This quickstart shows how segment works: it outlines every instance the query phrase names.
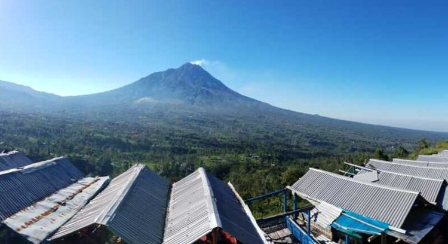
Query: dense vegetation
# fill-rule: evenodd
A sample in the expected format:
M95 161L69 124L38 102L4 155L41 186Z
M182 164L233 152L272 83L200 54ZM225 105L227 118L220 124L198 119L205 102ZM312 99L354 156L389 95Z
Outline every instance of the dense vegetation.
M299 133L288 135L275 127L269 132L254 123L252 131L236 125L214 130L210 121L204 121L201 128L190 128L194 126L198 127L198 123L190 124L186 121L183 126L177 124L97 121L63 118L55 116L28 115L12 113L2 113L0 117L0 149L19 149L36 161L47 159L51 157L65 155L84 172L96 175L117 175L136 163L144 163L171 181L175 181L192 172L198 167L202 166L221 179L232 182L243 197L246 198L282 188L293 183L311 167L320 168L335 172L343 168L344 161L360 164L371 157L386 159L393 157L412 157L412 152L430 153L447 147L448 142L438 143L433 149L426 140L421 140L417 148L409 143L397 144L375 142L367 140L365 145L354 145L346 142L346 138L340 140L340 145L333 145L336 140L330 132L321 132L322 136L318 142ZM278 197L252 205L257 217L269 215L280 209L281 202ZM325 136L333 143L326 145ZM375 151L379 144L385 146ZM218 123L214 127L224 126Z

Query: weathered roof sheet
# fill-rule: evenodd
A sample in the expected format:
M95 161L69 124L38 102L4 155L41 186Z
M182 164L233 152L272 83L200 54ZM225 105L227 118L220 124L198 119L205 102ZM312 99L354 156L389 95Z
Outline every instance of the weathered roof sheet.
M21 168L12 169L0 172L0 222L12 215L63 188L83 178L83 174L65 158L56 158L51 160L32 164Z
M106 183L109 179L109 177L99 177L95 178L87 177L89 178L84 178L73 184L58 191L45 199L34 204L6 219L4 222L9 228L22 235L26 239L33 243L39 243L43 241L59 227L66 222L82 208L99 190L103 188Z
M0 171L3 171L15 168L26 166L26 165L33 164L33 162L22 153L18 151L10 151L12 152L4 153L0 153Z
M319 201L324 201L341 208L346 209L365 216L385 222L395 227L400 228L403 224L417 199L419 198L419 193L411 191L398 189L385 186L357 181L353 179L325 171L310 168L308 172L293 185L290 189L304 197Z
M367 182L375 183L387 186L419 192L427 201L431 203L436 204L438 197L442 192L444 188L444 180L440 179L433 179L414 176L379 170L370 170L370 172L365 172L369 170L365 170L354 176L354 179L362 181ZM364 175L369 175L372 174L377 174L376 180L371 181L372 177L363 178Z
M398 159L394 158L393 161L395 163L400 164L417 166L422 167L427 167L444 168L448 168L448 163L438 162L422 161L414 160Z
M149 243L161 243L163 236L165 217L168 199L169 183L160 176L153 172L143 165L136 165L112 180L106 189L104 190L80 211L68 222L61 227L49 240L57 239L77 231L93 224L99 224L107 226L112 232L119 236L128 243L132 244Z
M319 225L324 228L328 228L341 214L342 213L342 209L323 201L318 204L311 211L311 221L314 223Z
M372 169L376 169L403 174L427 178L448 180L448 169L443 168L427 167L421 167L410 165L406 165L385 161L373 159L370 159L366 166L367 167Z
M243 243L250 244L258 244L263 242L256 228L252 222L230 187L226 184L218 179L207 173L203 168L199 168L198 170L173 185L165 229L164 244L184 244L193 243L217 227L221 227L226 232L230 234Z
M424 161L437 162L448 163L448 157L444 157L433 155L419 155L418 158L419 161Z

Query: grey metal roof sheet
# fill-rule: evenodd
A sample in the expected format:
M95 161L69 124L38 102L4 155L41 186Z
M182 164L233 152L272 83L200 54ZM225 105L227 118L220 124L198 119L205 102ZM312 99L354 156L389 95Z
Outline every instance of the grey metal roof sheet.
M84 177L83 173L81 172L66 159L62 157L42 162L36 163L20 168L12 169L0 172L0 222L12 215L63 188L66 187Z
M448 163L448 157L445 157L433 155L419 155L418 158L419 161L426 161L435 162Z
M93 224L99 224L107 226L107 228L127 242L131 244L150 243L162 243L166 210L168 202L169 183L160 176L153 172L143 165L136 165L112 180L105 190L104 190L93 199L69 221L60 228L57 231L49 240L57 239L77 231Z
M438 162L425 161L413 160L400 159L394 158L393 161L395 163L400 164L417 166L422 167L427 167L444 168L448 168L448 163Z
M173 185L172 190L165 229L164 239L163 244L186 244L193 243L219 226L225 231L230 234L243 243L250 244L264 243L257 230L241 203L228 185L206 172L203 168L199 169Z
M414 204L419 197L419 193L411 191L398 189L376 184L361 182L347 177L324 171L310 168L308 172L293 185L290 189L303 197L310 198L314 200L326 202L341 208L349 210L362 215L388 223L392 226L400 228L408 216Z
M443 168L427 167L421 167L417 166L400 164L392 162L373 159L370 159L366 166L367 167L373 169L377 169L381 170L409 175L420 177L435 179L439 179L448 180L448 169Z
M18 151L10 151L12 152L4 153L0 153L0 171L3 171L15 168L26 166L26 165L33 164L33 162L22 153Z
M101 189L102 189L109 179L109 177L98 177L94 178L88 177L89 178L84 178L73 184L58 191L45 199L35 203L5 220L4 223L12 230L20 234L26 239L33 243L40 243L44 240L59 227L66 222L75 214Z
M444 157L448 157L448 150L443 150L443 151L437 154L437 156Z
M353 177L354 179L379 184L396 188L404 189L418 192L429 202L435 204L437 203L438 197L441 194L444 187L444 180L438 179L434 179L426 178L403 174L396 173L387 171L378 170L373 170L369 172L361 172ZM368 175L371 174L377 174L376 180L370 182L371 176L366 179L360 178L364 175Z

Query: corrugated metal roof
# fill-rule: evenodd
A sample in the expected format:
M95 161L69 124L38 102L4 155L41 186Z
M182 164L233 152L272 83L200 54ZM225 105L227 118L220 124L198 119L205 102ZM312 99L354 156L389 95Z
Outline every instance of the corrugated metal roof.
M362 180L360 181L375 183L396 188L414 191L418 192L429 202L436 204L439 194L442 192L444 184L444 180L438 179L432 179L397 173L380 170L372 170L368 172L363 171L353 177L356 180ZM371 177L363 178L364 175L368 175L370 174L376 174L376 180L370 181Z
M47 237L79 211L100 189L102 189L109 179L109 177L98 177L94 178L88 177L89 178L84 178L73 184L58 191L45 199L34 204L8 218L3 222L14 231L20 234L26 239L33 243L39 243L45 240Z
M374 170L361 170L359 173L353 176L353 179L360 181L373 183L378 181L378 172Z
M448 157L444 157L432 155L419 155L418 158L419 161L424 161L437 162L448 163Z
M439 179L448 180L448 169L443 168L427 167L422 167L410 165L405 165L382 160L370 159L366 166L367 167L372 169L376 169L403 174L433 179Z
M49 240L57 239L77 231L93 224L99 224L107 226L112 232L119 236L128 243L132 244L149 243L162 243L169 188L169 183L160 176L153 172L143 165L136 165L112 180L106 189L91 201L68 222L61 227Z
M437 156L444 157L448 157L448 150L443 150L443 151L437 154Z
M66 159L62 157L25 166L26 167L20 169L18 168L0 172L0 222L12 215L63 188L66 187L84 177L83 173L81 172Z
M414 160L398 159L394 158L393 161L395 163L400 164L417 166L422 167L427 167L444 168L448 168L448 163L438 162L422 161Z
M398 189L376 184L361 182L347 177L324 171L310 168L308 172L293 185L290 189L303 197L310 198L319 201L324 201L341 208L346 209L365 216L385 222L395 227L400 228L406 219L413 205L419 197L419 193L411 191Z
M4 153L0 153L0 171L3 171L15 168L26 166L26 165L33 164L33 162L22 153L18 151L10 151L12 152Z
M311 221L314 223L319 225L324 228L328 228L341 214L342 213L342 209L323 201L318 204L311 211Z
M226 184L206 172L203 168L199 168L198 170L173 185L165 229L164 244L187 244L192 243L209 233L215 228L220 227L226 232L230 234L243 243L250 244L264 243L254 225L247 214L230 187Z

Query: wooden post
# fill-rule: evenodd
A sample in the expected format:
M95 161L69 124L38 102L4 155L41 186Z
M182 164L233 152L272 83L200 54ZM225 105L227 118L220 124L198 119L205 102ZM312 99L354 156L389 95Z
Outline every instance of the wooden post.
M213 244L218 244L218 234L219 236L218 228L214 228L216 229L213 229L212 234L213 241L212 239Z
M307 233L311 235L311 211L309 208L307 211Z
M284 190L283 195L283 205L284 203L283 210L285 214L287 211L287 206L288 208L287 203L287 192L288 191Z

